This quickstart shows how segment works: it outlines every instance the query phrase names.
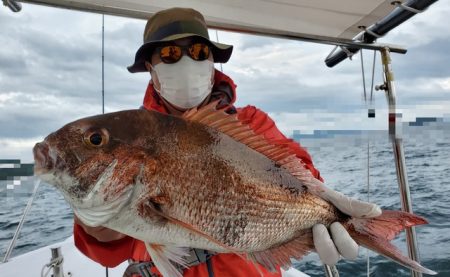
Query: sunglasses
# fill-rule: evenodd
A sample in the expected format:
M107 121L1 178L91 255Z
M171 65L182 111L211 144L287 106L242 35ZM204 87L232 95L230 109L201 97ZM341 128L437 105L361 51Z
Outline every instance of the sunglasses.
M208 59L210 52L210 48L207 44L203 43L195 43L186 46L172 45L168 45L156 48L155 50L159 55L162 61L167 64L171 64L175 63L179 61L183 55L183 52L187 53L189 57L196 61L202 61Z

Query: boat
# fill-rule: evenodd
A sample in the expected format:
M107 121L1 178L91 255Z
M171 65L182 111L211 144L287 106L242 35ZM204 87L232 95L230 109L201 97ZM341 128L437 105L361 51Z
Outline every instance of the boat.
M384 84L378 88L384 90L389 104L389 129L395 158L403 211L412 211L412 206L405 166L404 150L398 127L400 120L397 116L395 87L390 60L391 53L405 54L407 49L401 46L377 42L378 38L382 37L417 14L421 13L438 0L387 1L383 0L347 0L343 1L323 0L319 1L293 0L272 1L258 0L237 1L233 0L215 1L211 0L205 1L193 0L188 3L179 1L118 0L114 1L94 0L48 0L26 1L3 0L3 4L13 12L18 12L22 9L21 2L61 8L140 19L146 19L157 11L176 6L188 6L198 10L205 16L208 26L212 29L331 45L336 47L325 60L326 66L333 67L363 49L379 51L383 58ZM53 276L122 276L128 265L127 261L113 269L106 269L83 256L74 246L72 236L62 242L35 250L13 258L8 257L14 245L15 238L11 243L0 269L0 276L35 276L40 273L45 276L52 272ZM415 260L419 260L417 253L417 245L414 228L407 230L408 255ZM324 266L326 276L338 276L337 268ZM283 272L284 276L307 276L294 269ZM421 274L411 270L411 276L421 276ZM24 213L21 223L25 217L28 207ZM35 190L40 185L36 183ZM29 204L33 203L31 198ZM16 234L20 232L19 227Z

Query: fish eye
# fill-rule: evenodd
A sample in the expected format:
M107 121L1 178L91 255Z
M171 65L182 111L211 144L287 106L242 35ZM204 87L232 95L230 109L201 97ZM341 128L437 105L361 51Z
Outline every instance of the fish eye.
M100 147L108 143L109 139L109 137L108 132L104 129L97 129L95 130L89 130L85 133L84 137L84 141L86 145L93 147Z
M92 134L89 138L91 144L97 146L101 145L102 141L102 137L101 134L97 133L93 133L95 134Z

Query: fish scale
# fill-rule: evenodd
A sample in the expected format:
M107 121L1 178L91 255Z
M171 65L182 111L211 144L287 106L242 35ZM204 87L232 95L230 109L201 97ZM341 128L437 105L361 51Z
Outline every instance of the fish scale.
M272 182L266 183L250 184L245 178L245 171L237 177L243 181L230 185L221 178L216 182L207 182L214 185L214 189L206 186L201 182L196 182L195 176L189 181L186 187L196 186L193 190L204 192L195 194L193 198L187 201L183 199L186 194L175 188L171 197L178 203L186 203L190 206L179 206L178 210L185 211L210 210L210 217L195 217L201 212L178 214L173 214L176 218L185 218L195 226L205 226L205 231L230 246L250 250L261 250L261 247L267 247L285 240L287 234L291 239L294 228L311 228L316 221L309 220L309 225L299 226L299 222L308 222L308 216L313 213L304 212L318 210L315 201L304 201L300 199L304 194L294 194L287 190L280 190L280 186ZM256 223L257 228L245 228L246 237L258 238L259 246L251 245L251 241L241 241L237 237L228 236L229 230L222 238L219 234L224 233L226 226L234 216L229 216L228 220L223 216L234 215L241 210L246 216L247 221ZM287 217L291 218L285 221L293 223L286 232L280 232L280 221ZM154 180L163 178L168 170L166 169L154 176ZM217 195L216 199L203 199L201 195ZM300 210L291 204L303 202ZM236 191L253 191L251 198L248 193L236 193ZM294 221L291 216L287 215L296 213L300 215ZM194 170L198 166L192 161L190 170ZM237 203L245 203L246 205L239 209ZM210 204L220 200L220 205L215 206ZM327 222L333 222L337 217L330 217ZM184 179L183 175L178 175L177 178ZM238 221L231 226L239 226ZM275 232L279 236L269 236ZM205 204L199 206L198 201ZM254 213L253 218L247 216ZM316 218L321 215L316 212ZM265 212L271 208L272 212ZM183 161L183 156L178 159ZM167 213L172 214L168 209ZM211 222L211 218L216 219ZM327 203L330 208L333 207Z

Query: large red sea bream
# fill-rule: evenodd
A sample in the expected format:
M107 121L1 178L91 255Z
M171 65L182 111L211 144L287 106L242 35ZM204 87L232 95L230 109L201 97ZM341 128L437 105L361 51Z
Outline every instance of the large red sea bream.
M59 189L70 204L78 218L91 227L102 225L146 242L147 248L155 264L164 276L181 276L172 262L183 264L183 247L206 249L218 252L233 252L271 269L277 266L287 267L291 265L290 258L298 259L314 249L311 228L318 222L327 226L336 221L340 221L356 242L393 260L404 266L429 274L435 273L404 256L389 242L399 232L406 227L427 223L424 219L412 214L396 211L384 211L380 217L369 219L351 218L320 196L320 191L325 189L324 185L313 177L303 164L287 147L272 145L263 137L254 133L246 124L239 121L236 116L214 108L215 102L199 110L191 110L181 118L145 110L130 110L84 118L68 124L50 135L34 148L36 175Z

